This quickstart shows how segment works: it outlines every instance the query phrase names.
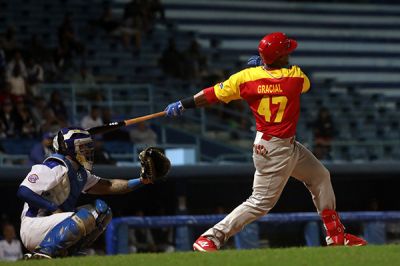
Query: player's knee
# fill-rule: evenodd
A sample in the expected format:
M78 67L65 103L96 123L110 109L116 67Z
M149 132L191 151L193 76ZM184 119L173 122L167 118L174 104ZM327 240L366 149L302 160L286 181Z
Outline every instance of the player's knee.
M321 183L330 182L330 174L329 170L325 167L324 166L321 170L320 177L321 175Z
M112 212L110 207L103 201L99 199L98 198L95 202L95 208L99 215L96 221L98 225L105 228L111 220L112 218Z
M77 225L82 232L84 236L92 232L96 227L96 219L94 214L89 210L85 208L82 208L71 217L71 218Z
M323 176L329 179L330 179L330 174L329 170L325 167L323 167L322 173L323 171Z
M86 210L92 215L95 220L95 227L100 227L105 228L111 220L112 218L112 212L110 207L103 201L99 199L97 199L92 206L92 204L85 205L81 208Z
M96 210L99 214L104 213L106 213L109 208L109 207L106 202L102 201L104 200L96 199L94 205L94 206L96 209Z
M266 215L273 207L274 205L268 198L261 196L253 195L246 201L246 205L254 209L253 214L259 217Z

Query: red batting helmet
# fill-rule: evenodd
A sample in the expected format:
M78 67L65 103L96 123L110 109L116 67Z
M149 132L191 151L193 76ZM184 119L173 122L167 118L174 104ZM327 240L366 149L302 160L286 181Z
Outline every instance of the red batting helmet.
M289 39L284 33L280 32L276 32L266 35L260 42L258 48L259 53L265 64L271 64L277 59L282 56L290 54L291 52L295 50L297 46L297 42L293 39Z

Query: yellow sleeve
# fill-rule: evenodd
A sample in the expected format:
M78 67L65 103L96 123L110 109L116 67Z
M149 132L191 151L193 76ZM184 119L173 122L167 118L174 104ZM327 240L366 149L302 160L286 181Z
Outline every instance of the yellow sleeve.
M243 71L241 71L233 75L227 80L223 82L216 84L214 87L215 94L218 99L219 100L225 103L228 103L233 100L241 99L240 92L240 84L242 83L243 77Z
M302 93L306 93L310 88L310 82L308 77L302 72L304 78L302 90Z
M306 75L300 68L301 67L295 66L296 70L295 71L295 76L300 77L304 79L303 84L303 88L301 89L301 93L306 93L310 88L310 81Z

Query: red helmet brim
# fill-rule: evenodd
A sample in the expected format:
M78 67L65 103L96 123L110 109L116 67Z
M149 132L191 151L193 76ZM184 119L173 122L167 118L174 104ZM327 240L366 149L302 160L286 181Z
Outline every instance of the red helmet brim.
M297 41L293 39L289 39L290 43L290 47L288 49L288 54L289 54L294 51L297 47L298 45Z

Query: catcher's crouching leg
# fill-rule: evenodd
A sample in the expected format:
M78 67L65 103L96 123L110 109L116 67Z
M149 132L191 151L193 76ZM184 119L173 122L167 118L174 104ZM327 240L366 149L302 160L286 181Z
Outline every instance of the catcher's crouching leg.
M104 201L100 200L96 200L94 206L89 204L90 205L85 205L80 208L88 208L90 212L95 212L99 215L96 219L96 227L91 233L84 237L75 245L69 250L69 254L73 255L75 254L79 254L80 251L85 249L91 246L96 239L105 231L107 226L110 222L112 218L112 212L110 208Z
M75 244L83 237L93 230L95 227L95 219L91 213L86 209L81 209L73 215L64 220L49 231L41 243L35 248L34 253L49 257L49 258L67 256L67 249Z
M35 249L34 253L50 257L61 257L69 255L73 251L77 250L90 241L89 245L102 233L109 222L110 222L112 214L110 209L104 201L96 200L94 206L88 205L83 206L73 215L57 225L46 235L44 239Z

